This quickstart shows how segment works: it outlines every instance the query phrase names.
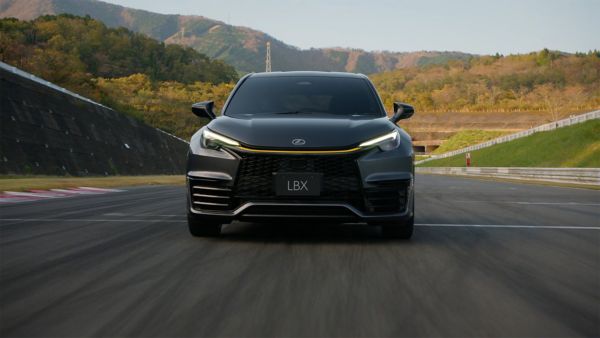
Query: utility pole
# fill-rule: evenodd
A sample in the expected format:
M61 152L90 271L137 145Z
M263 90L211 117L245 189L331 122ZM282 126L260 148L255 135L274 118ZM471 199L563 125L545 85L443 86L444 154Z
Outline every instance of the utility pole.
M266 62L265 60L266 66L266 72L271 72L271 54L270 43L269 40L266 44Z

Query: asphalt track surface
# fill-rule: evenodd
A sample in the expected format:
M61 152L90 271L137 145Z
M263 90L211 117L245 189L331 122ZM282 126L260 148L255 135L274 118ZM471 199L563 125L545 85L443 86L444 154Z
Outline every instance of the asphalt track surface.
M0 206L0 336L521 336L600 336L600 191L550 187L435 176L417 176L416 233L411 241L381 239L379 229L362 225L276 224L235 223L224 228L224 236L216 239L191 238L184 219L184 187L139 187L118 193L22 203Z

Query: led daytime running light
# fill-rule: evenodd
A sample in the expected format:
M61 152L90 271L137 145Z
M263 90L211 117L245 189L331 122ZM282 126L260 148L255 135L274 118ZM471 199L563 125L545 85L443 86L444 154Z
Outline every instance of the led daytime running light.
M221 135L213 132L207 129L206 129L203 134L203 135L206 139L215 140L228 145L233 146L240 146L239 142Z
M366 147L370 146L375 145L381 142L390 139L390 140L394 140L398 137L398 133L395 129L394 131L376 138L366 141L360 144L359 147Z

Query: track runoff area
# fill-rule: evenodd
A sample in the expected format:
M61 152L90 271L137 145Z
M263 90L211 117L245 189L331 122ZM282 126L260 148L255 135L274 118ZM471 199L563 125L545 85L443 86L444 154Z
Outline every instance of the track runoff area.
M1 336L88 336L92 335L123 336L251 336L366 336L597 336L599 331L600 191L439 176L416 175L416 233L410 241L382 239L378 228L363 225L303 224L298 225L235 223L225 227L221 238L194 238L188 234L185 217L185 189L180 186L154 186L127 188L100 194L81 194L67 198L47 198L0 205L0 317Z

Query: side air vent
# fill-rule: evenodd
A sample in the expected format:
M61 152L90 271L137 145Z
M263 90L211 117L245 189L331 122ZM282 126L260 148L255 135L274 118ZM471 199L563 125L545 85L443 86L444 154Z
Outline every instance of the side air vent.
M190 179L189 183L191 200L193 208L197 210L232 210L232 188L225 186L229 181L225 181L213 179Z
M400 181L389 181L378 183L376 187L372 188L365 188L365 207L367 212L376 213L394 213L403 212L406 210L407 204L408 189L410 185L410 181L406 180Z

